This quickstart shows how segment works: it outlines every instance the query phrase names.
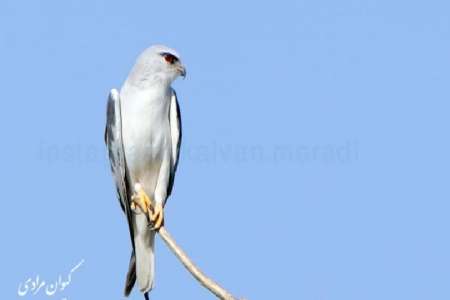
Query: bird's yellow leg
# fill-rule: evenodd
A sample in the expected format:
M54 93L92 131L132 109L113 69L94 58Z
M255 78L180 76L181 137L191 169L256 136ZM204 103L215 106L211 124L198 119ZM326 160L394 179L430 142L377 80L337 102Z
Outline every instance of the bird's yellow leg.
M155 203L154 205L150 198L145 192L141 185L138 182L134 187L135 192L131 199L131 203L130 205L132 210L136 212L136 206L140 208L142 212L147 215L149 220L152 224L152 230L158 230L164 223L164 206L160 203Z
M164 221L164 209L162 204L160 203L156 203L154 206L153 212L154 213L150 214L150 220L152 221L153 225L153 230L159 230L159 228L163 225Z
M164 221L164 212L163 205L159 203L153 204L150 198L145 192L140 184L135 184L135 193L132 197L132 201L130 205L132 210L136 212L136 206L138 206L142 212L146 214L149 220L152 224L152 230L158 230L163 225Z
M150 211L152 207L151 199L149 197L145 192L141 186L140 184L136 184L135 187L135 194L133 194L130 205L132 210L134 211L136 210L136 206L140 208L141 212L142 212L149 215L150 217Z

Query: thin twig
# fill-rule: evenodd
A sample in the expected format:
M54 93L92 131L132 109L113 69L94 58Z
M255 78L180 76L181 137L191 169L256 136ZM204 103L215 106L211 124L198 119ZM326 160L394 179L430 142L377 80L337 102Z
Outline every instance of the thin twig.
M198 282L206 288L220 299L225 300L238 300L235 297L210 278L205 275L192 261L187 255L176 243L164 226L161 226L158 231L160 236L169 248Z

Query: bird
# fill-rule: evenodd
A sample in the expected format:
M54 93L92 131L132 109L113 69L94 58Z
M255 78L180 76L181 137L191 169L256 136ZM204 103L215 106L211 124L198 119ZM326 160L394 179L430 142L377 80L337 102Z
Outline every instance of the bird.
M145 299L149 299L149 292L154 288L155 264L154 242L155 235L164 222L164 206L172 191L179 158L182 133L180 110L177 95L171 85L179 76L185 78L186 70L178 53L173 49L163 45L152 45L140 54L119 91L115 88L110 91L107 102L106 124L104 137L119 202L127 220L132 249L124 292L125 296L129 296L136 282Z

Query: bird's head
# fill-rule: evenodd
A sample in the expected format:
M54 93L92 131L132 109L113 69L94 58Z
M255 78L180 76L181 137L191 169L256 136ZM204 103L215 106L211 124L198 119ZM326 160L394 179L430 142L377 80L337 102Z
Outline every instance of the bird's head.
M139 56L133 69L129 77L135 84L150 84L155 82L159 82L169 84L169 85L179 76L186 77L186 70L181 61L179 54L174 49L161 45L156 45L148 48Z

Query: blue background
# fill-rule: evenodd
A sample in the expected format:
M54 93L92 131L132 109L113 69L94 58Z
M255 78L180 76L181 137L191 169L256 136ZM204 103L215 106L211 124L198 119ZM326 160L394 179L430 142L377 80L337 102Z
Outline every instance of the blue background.
M150 44L162 43L178 49L188 70L187 80L174 82L180 100L184 129L181 159L173 194L166 208L166 227L203 270L237 295L253 299L450 299L449 186L450 6L448 1L278 1L270 3L234 1L219 2L169 1L1 1L0 8L1 149L0 153L2 197L1 226L1 299L16 299L19 284L34 275L51 282L84 259L65 291L52 296L56 299L121 299L130 251L128 228L117 201L103 144L106 98L110 88L120 87L138 54ZM198 285L158 238L156 287L152 299L212 299L211 295ZM48 299L44 292L20 299ZM143 299L136 291L130 299Z

